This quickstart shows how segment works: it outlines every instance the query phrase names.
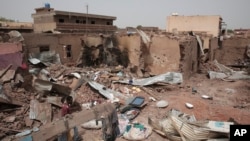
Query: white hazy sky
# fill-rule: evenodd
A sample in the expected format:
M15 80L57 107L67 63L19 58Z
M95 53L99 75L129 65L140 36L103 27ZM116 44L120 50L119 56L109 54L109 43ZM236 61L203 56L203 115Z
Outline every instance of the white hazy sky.
M89 13L94 14L106 15L118 17L114 23L116 26L121 27L131 26L136 27L137 25L148 26L156 26L162 29L166 29L166 17L170 15L174 12L176 12L180 15L220 15L227 24L229 29L240 28L250 28L250 0L1 0L0 5L0 17L4 17L17 20L19 21L32 22L31 14L35 12L34 9L39 7L43 7L46 2L50 3L51 7L57 10L77 12L86 12L86 6L88 3L89 9Z

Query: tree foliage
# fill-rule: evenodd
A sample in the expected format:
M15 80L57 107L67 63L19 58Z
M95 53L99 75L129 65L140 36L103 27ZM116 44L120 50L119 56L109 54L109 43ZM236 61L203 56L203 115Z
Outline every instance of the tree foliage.
M15 22L15 20L9 19L4 17L0 17L0 21L7 22Z
M232 33L235 32L231 29L228 29L227 32L228 33Z

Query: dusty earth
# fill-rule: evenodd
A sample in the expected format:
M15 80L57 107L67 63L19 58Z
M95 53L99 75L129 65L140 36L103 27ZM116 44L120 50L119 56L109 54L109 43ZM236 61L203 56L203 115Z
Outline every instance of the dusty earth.
M172 108L180 110L188 114L193 114L197 120L204 120L229 121L233 121L239 124L250 124L250 80L240 80L233 82L229 82L221 80L211 80L204 74L197 74L191 78L180 85L155 86L151 86L156 98L161 100L165 100L169 102L169 106L165 108L157 108L155 102L149 101L149 95L142 91L142 92L135 94L143 96L147 99L148 103L141 111L140 115L133 120L143 123L147 123L148 117L150 117L155 120L164 118L167 112ZM94 141L101 140L102 138L101 130L89 130L83 129L79 126L79 131L82 136L83 140ZM153 132L145 141L162 141L167 139ZM194 105L194 109L188 109L185 105L186 102L190 103ZM212 100L202 98L201 95L207 95L212 97ZM126 141L121 137L116 139L119 141ZM197 90L196 94L191 90Z

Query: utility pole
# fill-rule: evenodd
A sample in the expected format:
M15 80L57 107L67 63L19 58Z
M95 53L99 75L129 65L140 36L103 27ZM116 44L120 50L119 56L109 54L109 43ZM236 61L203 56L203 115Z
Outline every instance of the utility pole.
M85 29L86 27L85 31L86 29L86 36L87 34L87 30L88 18L88 4L86 4L86 22L85 27L86 25Z

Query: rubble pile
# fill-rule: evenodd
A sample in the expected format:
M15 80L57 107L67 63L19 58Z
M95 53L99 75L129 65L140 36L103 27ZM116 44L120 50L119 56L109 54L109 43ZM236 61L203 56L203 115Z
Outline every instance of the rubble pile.
M45 51L41 53L30 53L27 60L23 56L24 50L21 48L23 40L19 34L15 32L11 32L11 40L7 43L1 44L0 49L0 55L14 55L21 54L21 62L9 62L5 59L0 66L0 139L19 140L21 139L26 140L30 139L37 140L42 138L45 140L54 140L72 129L75 137L79 126L87 130L92 129L101 129L103 140L113 139L117 137L121 137L128 140L145 140L155 132L172 140L202 140L222 138L228 138L229 130L229 126L235 123L213 120L209 120L211 118L217 118L218 111L217 107L228 104L231 111L235 106L233 101L237 95L235 97L236 90L228 88L213 89L214 85L208 87L203 83L204 79L190 80L186 80L184 84L183 74L178 72L167 72L157 75L139 76L135 70L134 72L128 67L115 64L104 65L87 55L91 61L97 61L92 67L83 67L84 61L86 56L80 56L76 66L81 66L81 68L70 65L62 64L58 53L51 51ZM216 61L210 62L205 61L201 63L200 71L208 73L211 83L215 82L217 78L229 83L233 81L250 79L250 76L243 71L236 71L221 64ZM181 53L188 53L182 55L182 60L186 60L193 65L187 65L183 62L181 68L189 70L187 76L196 72L198 64L198 56L192 56L192 52L187 52L194 42L190 40L184 42L180 45ZM142 32L138 31L145 46L150 46L151 40ZM136 121L140 115L149 117L148 124L141 120ZM223 97L221 95L225 90L228 95ZM169 112L161 119L161 115L166 113L166 108ZM66 115L62 115L65 110L65 103L67 108ZM174 108L185 109L184 113ZM151 117L157 117L159 121L152 120ZM245 95L243 95L243 101L248 101ZM244 108L250 106L247 104L243 104ZM222 124L226 126L220 127L214 127ZM229 97L229 101L224 100L225 97ZM198 120L202 117L208 120ZM6 51L7 46L12 49ZM193 115L187 114L185 112L193 113ZM208 112L202 112L205 108ZM89 53L94 50L88 49ZM112 50L108 50L112 55ZM200 39L196 36L199 43ZM194 115L198 116L197 120ZM229 117L225 116L224 120ZM202 48L202 44L198 45ZM192 84L186 84L192 82Z

